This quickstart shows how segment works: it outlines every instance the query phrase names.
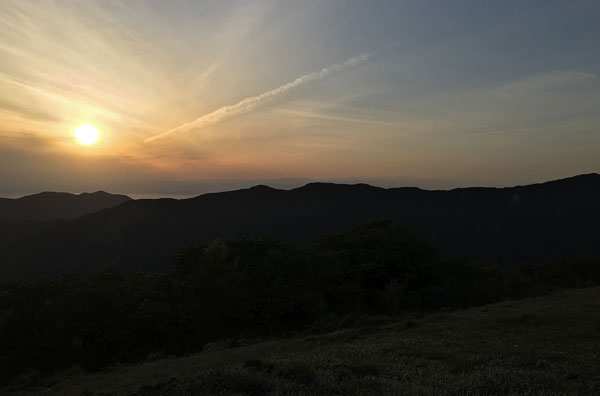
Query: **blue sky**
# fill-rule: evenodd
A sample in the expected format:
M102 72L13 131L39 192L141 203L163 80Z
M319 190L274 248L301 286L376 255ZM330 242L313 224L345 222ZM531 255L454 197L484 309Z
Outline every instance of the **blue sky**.
M600 11L598 1L201 1L48 1L4 0L0 9L0 196L44 190L84 191L102 189L127 193L188 194L265 183L287 187L313 180L349 182L362 181L385 186L415 185L431 189L473 185L513 185L600 171ZM74 128L90 124L101 134L97 145L82 147L73 138ZM362 55L361 62L344 63Z

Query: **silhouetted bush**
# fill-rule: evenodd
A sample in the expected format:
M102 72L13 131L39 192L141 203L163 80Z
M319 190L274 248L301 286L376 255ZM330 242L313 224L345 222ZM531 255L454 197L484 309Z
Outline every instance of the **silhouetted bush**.
M600 284L600 259L580 258L508 268L493 267L471 262L443 259L431 244L405 229L392 227L389 222L381 221L359 226L349 231L324 235L310 246L302 247L270 238L242 237L216 240L185 250L173 258L173 273L166 275L133 274L125 276L111 269L86 277L75 276L49 280L13 282L0 286L0 374L3 380L27 372L46 373L78 364L87 369L97 369L117 362L142 360L152 356L178 355L199 351L209 341L235 339L241 336L269 336L304 330L323 332L343 326L361 324L349 318L363 318L369 315L392 315L404 312L458 308L535 295L557 288L579 287ZM241 376L239 391L250 389L259 393L263 385ZM205 380L217 385L228 379L217 375ZM290 370L304 381L310 375L298 369ZM256 362L248 362L249 367L263 367Z

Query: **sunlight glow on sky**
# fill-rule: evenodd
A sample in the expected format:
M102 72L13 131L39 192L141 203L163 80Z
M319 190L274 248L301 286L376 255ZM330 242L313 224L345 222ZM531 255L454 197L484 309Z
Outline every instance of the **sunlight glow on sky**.
M238 1L4 0L0 2L0 196L46 190L93 191L101 189L125 193L190 194L262 183L286 187L313 181L365 182L385 186L415 185L432 189L471 185L514 185L600 171L600 3L596 1L386 1ZM93 125L102 135L93 147L81 146L72 133L80 125Z

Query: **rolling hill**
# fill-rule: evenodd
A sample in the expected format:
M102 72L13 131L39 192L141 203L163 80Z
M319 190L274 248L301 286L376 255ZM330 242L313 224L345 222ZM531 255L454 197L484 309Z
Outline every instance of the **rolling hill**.
M40 223L33 227L21 224L3 225L0 229L0 280L26 277L51 276L66 273L93 271L110 266L127 271L169 271L169 257L186 247L206 240L240 234L269 235L301 243L307 243L323 232L336 231L375 219L387 219L423 234L439 247L443 255L500 264L556 259L572 255L600 255L600 174L588 174L539 184L506 188L464 188L445 191L429 191L416 188L398 188L384 189L362 184L353 185L313 183L291 190L279 190L264 186L228 192L206 194L190 199L131 200L117 206L74 219Z
M73 219L79 217L104 209L116 206L131 199L124 195L110 194L102 191L91 193L83 193L78 195L61 192L45 192L37 194L25 196L17 199L12 199L0 198L0 222L44 221L62 219Z
M276 339L242 340L237 345L221 342L208 345L202 352L186 357L153 356L137 364L124 364L94 373L73 369L45 379L35 372L22 376L0 389L0 393L8 395L120 395L124 396L195 395L375 395L597 395L600 390L600 363L598 356L600 309L599 297L600 289L596 287L562 292L522 301L510 301L458 311L406 315L402 317L364 318L342 330L323 334L308 334Z

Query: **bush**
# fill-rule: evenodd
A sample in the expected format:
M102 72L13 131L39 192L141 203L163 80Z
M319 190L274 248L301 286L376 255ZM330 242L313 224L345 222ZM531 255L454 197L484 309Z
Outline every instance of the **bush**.
M134 274L124 275L111 269L91 276L15 282L0 285L0 378L7 379L28 371L39 375L78 364L87 369L95 370L117 362L144 360L151 356L176 355L197 352L209 341L234 340L243 335L264 336L307 330L323 332L346 326L361 325L369 315L392 315L404 312L458 308L539 294L552 289L600 284L600 260L591 258L574 258L553 262L502 269L477 263L443 259L427 241L401 228L393 228L389 222L377 222L357 227L349 231L321 236L313 245L300 247L270 238L242 237L216 240L185 250L173 258L173 273L164 275ZM259 384L248 383L249 389L261 389ZM215 373L215 381L223 375Z

